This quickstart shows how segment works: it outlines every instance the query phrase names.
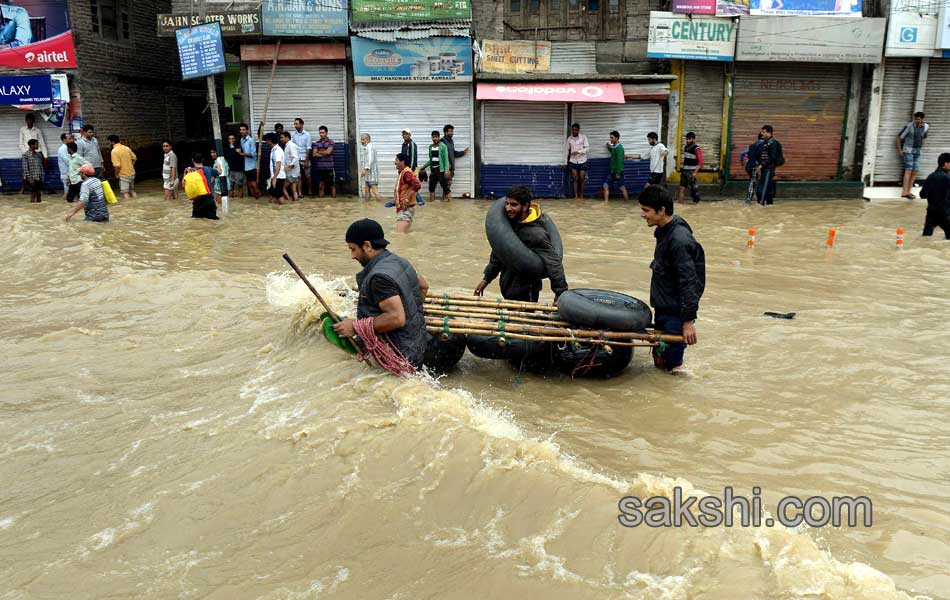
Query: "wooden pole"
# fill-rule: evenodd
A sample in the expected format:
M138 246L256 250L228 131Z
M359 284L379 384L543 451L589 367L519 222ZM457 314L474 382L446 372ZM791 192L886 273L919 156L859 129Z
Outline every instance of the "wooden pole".
M480 297L453 297L453 295L448 295L449 303L444 296L430 295L426 298L425 302L429 304L446 304L462 306L475 306L491 308L501 308L530 311L536 311L553 313L558 311L557 307L538 303L511 301L500 300L496 301L487 300Z
M428 314L461 318L469 318L493 321L517 322L531 324L570 327L570 323L563 321L556 321L545 318L544 315L532 315L537 318L531 318L527 316L519 316L522 314L531 315L529 313L521 313L505 311L493 311L489 309L483 309L473 308L466 310L455 308L433 308L432 305L428 305L424 307L425 314Z
M506 323L503 330L497 323L457 320L450 320L446 323L444 319L440 319L436 317L425 317L426 324L467 328L500 333L503 331L536 335L546 335L565 336L569 339L584 341L594 339L621 340L634 340L671 343L684 343L682 336L659 334L650 334L631 332L617 332L559 328Z
M580 340L567 337L545 336L537 336L513 333L505 333L506 338L547 342L576 342L584 344L631 347L654 347L656 344L645 342L632 342L611 340L593 339L588 339ZM458 334L485 335L489 333L478 329L449 328L449 333ZM443 327L427 326L426 330L431 333L443 333Z
M258 186L260 185L261 173L260 167L261 165L261 156L263 144L262 136L264 124L265 124L272 90L272 86L275 76L281 43L279 39L276 44L268 87L263 108L263 112L261 120L259 123L258 134L258 142L256 178Z

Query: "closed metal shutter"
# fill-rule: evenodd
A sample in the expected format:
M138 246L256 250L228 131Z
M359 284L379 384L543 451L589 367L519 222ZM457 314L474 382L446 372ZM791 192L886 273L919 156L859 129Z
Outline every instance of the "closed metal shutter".
M0 177L3 183L3 191L20 190L22 175L22 154L18 144L20 127L25 126L25 117L28 112L9 106L0 106L0 133L5 141L0 147ZM43 117L37 114L33 125L42 132L49 156L48 166L44 170L44 182L48 189L62 189L58 168L57 152L62 143L59 135L68 131L68 127L56 128L49 125ZM109 143L100 136L100 148L108 151Z
M330 138L342 142L349 142L346 127L346 71L343 65L316 64L312 65L277 65L264 130L271 131L274 123L282 123L287 131L293 131L293 120L298 117L305 120L305 129L316 139L319 126L324 125L328 128ZM271 65L248 65L251 101L251 129L256 136L257 125L262 119L271 71Z
M730 176L739 179L747 176L739 161L739 152L755 141L761 126L768 123L774 127L776 139L782 143L786 164L777 170L777 179L811 181L833 180L837 177L846 109L850 64L758 63L737 63L735 78L731 125Z
M370 134L378 154L381 195L386 198L392 197L397 174L393 165L394 156L401 151L402 140L401 131L409 129L418 148L420 166L427 161L427 150L431 143L431 130L442 130L445 124L453 124L456 151L472 148L468 156L455 159L455 175L452 186L453 195L457 197L464 193L474 194L473 177L473 137L472 88L470 84L388 84L358 83L356 87L357 136L366 133Z
M903 175L902 161L897 151L896 138L904 126L911 121L914 110L919 63L919 58L886 58L884 66L884 78L878 135L873 172L875 182L901 182ZM924 149L932 140L928 137Z
M566 136L567 105L563 103L518 102L483 102L482 137L482 163L487 164L520 165L563 165L566 160Z
M552 42L550 73L564 73L585 75L597 72L596 65L596 51L594 42Z
M588 138L591 148L589 155L590 159L609 158L609 153L606 147L610 131L617 130L621 135L621 141L626 154L649 154L650 147L646 140L646 134L652 131L660 133L662 114L660 105L650 102L639 102L633 101L622 104L574 104L572 110L572 122L576 122L581 126L581 130Z
M504 195L510 187L520 184L529 186L537 197L559 197L564 195L565 183L565 174L561 167L566 163L567 105L563 103L521 102L494 102L488 101L481 104L481 142L480 195Z
M724 84L724 68L721 63L701 61L685 61L684 83L684 96L681 108L683 112L683 129L680 133L680 139L672 141L670 145L680 147L685 144L684 137L687 132L691 131L697 134L697 142L703 151L704 167L720 170Z
M921 157L921 176L925 176L937 169L937 158L941 153L950 151L950 112L946 108L947 99L950 98L950 59L931 58L929 64L924 110L927 115L925 119L929 124L928 136L925 140Z

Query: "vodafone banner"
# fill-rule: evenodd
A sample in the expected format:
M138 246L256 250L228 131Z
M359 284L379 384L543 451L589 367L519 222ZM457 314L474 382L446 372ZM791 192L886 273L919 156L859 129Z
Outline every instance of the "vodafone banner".
M477 100L495 100L592 103L625 103L622 85L617 82L580 82L560 83L538 82L494 82L477 84L476 96Z
M73 36L70 29L67 0L15 0L10 2L0 0L0 70L17 69L73 69L77 67Z

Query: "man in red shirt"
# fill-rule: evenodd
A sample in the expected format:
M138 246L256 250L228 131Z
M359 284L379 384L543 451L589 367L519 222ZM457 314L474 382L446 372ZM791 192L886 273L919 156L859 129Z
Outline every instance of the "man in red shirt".
M416 194L421 187L421 182L413 173L412 169L409 165L409 157L402 153L398 153L395 159L395 165L398 175L394 193L394 205L396 209L396 219L397 233L408 233L411 228L417 203Z

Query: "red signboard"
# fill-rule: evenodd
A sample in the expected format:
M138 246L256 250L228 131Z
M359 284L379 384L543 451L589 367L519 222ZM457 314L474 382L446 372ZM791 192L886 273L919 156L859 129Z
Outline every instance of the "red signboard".
M533 82L494 82L490 83L478 83L476 95L477 100L497 100L587 103L625 103L622 85L617 82L569 82L565 83Z
M75 49L69 23L68 6L67 0L17 0L13 2L0 2L0 70L13 69L71 69L77 67Z

